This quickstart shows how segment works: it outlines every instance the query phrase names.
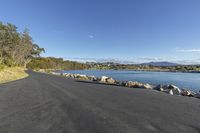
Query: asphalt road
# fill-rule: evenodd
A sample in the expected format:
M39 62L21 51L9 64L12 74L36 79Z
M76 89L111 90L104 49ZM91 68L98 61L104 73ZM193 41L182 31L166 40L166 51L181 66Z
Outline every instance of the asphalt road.
M62 77L44 74L32 72L29 72L30 76L28 78L0 85L0 133L149 133L154 132L160 133L164 132L169 133L200 133L200 99L177 96L172 96L162 93L156 91L121 87L84 82L82 82Z

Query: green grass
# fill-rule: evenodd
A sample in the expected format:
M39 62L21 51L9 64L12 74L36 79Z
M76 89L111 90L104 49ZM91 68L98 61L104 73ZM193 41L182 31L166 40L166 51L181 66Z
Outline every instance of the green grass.
M27 77L28 75L25 71L25 69L20 67L5 67L1 69L0 67L0 83L4 83L20 79Z

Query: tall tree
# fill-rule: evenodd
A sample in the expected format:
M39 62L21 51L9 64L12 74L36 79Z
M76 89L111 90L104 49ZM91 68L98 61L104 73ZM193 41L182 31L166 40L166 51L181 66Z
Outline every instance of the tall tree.
M4 64L10 66L15 65L22 66L26 67L27 63L29 63L33 57L38 57L42 51L43 53L44 51L44 49L39 47L38 45L33 43L33 40L29 33L28 29L25 29L23 33L19 33L16 26L9 23L5 25L1 22L0 23L0 64Z

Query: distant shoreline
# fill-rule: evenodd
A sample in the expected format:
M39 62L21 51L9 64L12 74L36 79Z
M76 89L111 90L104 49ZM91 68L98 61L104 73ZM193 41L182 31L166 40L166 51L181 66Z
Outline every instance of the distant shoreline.
M176 70L178 71L163 70L152 70L138 69L83 69L86 70L103 70L101 71L105 70L109 70L122 71L142 71L146 72L144 71L149 72L167 72L182 73L200 73L200 71L180 71ZM68 70L53 70L56 71L70 71Z
M117 70L124 71L122 70L129 71L140 71L153 72L168 72L181 73L200 73L200 71L176 71L162 70L145 70L131 69L119 69ZM112 69L107 69L110 70ZM114 69L113 68L113 70L114 70Z

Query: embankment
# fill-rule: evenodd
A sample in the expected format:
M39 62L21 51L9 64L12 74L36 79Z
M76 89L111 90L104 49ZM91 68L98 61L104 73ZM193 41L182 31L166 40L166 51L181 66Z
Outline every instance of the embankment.
M16 80L24 78L28 76L28 74L26 73L24 68L18 67L7 67L1 70L0 71L0 83L3 83Z

